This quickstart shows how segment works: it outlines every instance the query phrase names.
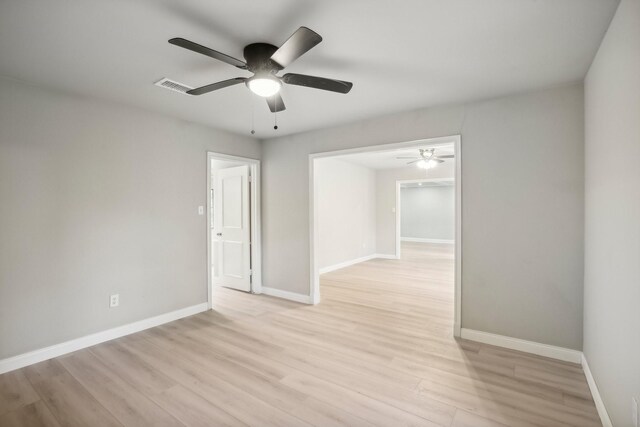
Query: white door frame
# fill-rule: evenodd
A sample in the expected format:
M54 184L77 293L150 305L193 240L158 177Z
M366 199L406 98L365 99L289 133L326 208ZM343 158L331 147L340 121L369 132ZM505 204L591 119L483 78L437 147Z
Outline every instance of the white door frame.
M206 208L207 246L207 269L208 291L208 308L212 309L212 291L211 262L212 258L210 216L212 177L211 159L242 162L249 165L251 178L249 185L251 194L250 198L251 208L250 216L251 228L251 261L252 259L251 293L259 294L262 293L262 257L261 234L260 177L260 160L218 153L212 152L207 152L207 204Z
M428 179L398 180L396 180L395 207L395 255L396 259L401 259L401 188L402 184L428 183L431 182L455 182L455 178L430 178ZM457 207L460 204L456 204ZM455 214L457 218L457 212Z
M309 215L310 257L309 261L310 269L310 295L312 304L319 304L320 298L319 269L315 260L315 255L318 251L318 234L316 214L314 171L314 163L316 159L341 155L377 151L388 151L419 146L432 145L440 145L453 142L455 158L455 210L456 214L455 223L455 268L454 275L455 279L454 294L454 337L460 337L461 328L462 258L461 244L462 240L462 191L461 135L452 135L450 136L440 137L396 143L376 145L356 148L309 154Z

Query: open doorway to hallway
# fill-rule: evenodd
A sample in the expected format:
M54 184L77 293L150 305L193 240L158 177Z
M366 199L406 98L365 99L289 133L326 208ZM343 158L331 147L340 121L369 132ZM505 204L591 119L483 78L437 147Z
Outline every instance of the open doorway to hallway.
M399 293L405 296L413 295L417 300L427 292L440 302L437 307L428 304L433 312L445 313L446 321L441 324L456 336L460 334L460 264L461 219L459 137L450 137L319 154L310 156L311 178L311 285L314 302L326 297L333 299L336 292L341 295L364 291L368 293L365 299L379 295L391 301Z

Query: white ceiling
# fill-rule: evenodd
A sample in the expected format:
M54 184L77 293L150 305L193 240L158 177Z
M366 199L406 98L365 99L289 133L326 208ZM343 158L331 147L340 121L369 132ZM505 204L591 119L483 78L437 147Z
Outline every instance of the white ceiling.
M184 37L241 59L244 45L259 41L280 45L298 26L305 25L323 35L324 41L285 70L353 81L354 87L348 96L288 85L282 92L288 110L278 114L279 131L273 131L273 116L262 99L255 99L255 137L265 138L339 124L384 114L440 104L497 96L581 79L586 72L619 0L349 0L216 0L4 0L0 2L0 74L59 89L114 100L247 135L251 128L252 95L243 84L198 97L190 97L152 86L154 82L165 76L194 87L238 76L249 76L248 72L166 43L170 37Z
M407 159L397 159L397 157L411 156L418 157L420 148L435 148L436 155L445 155L454 154L453 144L445 144L436 146L432 145L428 146L391 150L356 153L338 156L333 158L373 169L391 169L407 167L416 168L416 165L406 165L413 160ZM445 162L453 162L455 159L449 159Z

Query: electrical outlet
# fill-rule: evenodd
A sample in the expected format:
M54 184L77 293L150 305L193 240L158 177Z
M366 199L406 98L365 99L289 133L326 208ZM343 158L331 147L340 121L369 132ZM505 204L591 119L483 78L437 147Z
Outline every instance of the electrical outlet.
M639 398L637 397L633 397L632 400L632 425L635 427L640 427L639 410Z
M204 206L198 206L198 215L204 215Z
M110 295L110 308L116 307L119 306L119 294L112 294L114 295Z

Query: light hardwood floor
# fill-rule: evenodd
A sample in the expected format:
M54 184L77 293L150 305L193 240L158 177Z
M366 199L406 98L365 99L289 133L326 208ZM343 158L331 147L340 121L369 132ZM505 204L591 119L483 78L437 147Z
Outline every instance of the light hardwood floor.
M403 243L403 260L372 260L321 276L322 304L308 306L268 297L220 289L214 293L214 310L77 352L0 376L0 426L46 425L57 426L230 426L444 426L469 427L518 426L600 426L599 420L580 366L452 338L453 296L453 260L450 245Z

